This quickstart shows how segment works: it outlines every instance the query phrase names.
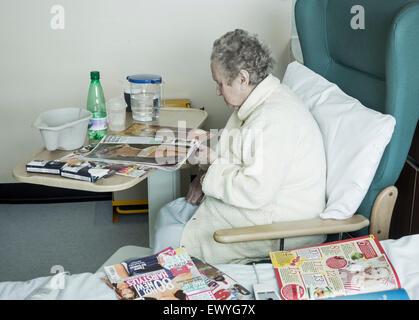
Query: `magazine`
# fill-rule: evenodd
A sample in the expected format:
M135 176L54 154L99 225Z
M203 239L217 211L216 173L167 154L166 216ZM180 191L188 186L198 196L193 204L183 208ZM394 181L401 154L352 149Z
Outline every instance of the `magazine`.
M119 169L121 170L116 171L117 176L118 175L136 178L139 178L147 174L151 169L150 167L141 166L139 165L135 165L127 166L123 165L123 168Z
M51 174L60 175L62 167L69 161L71 161L79 155L89 152L93 149L93 145L88 145L82 147L63 157L56 160L51 160L35 159L26 164L26 170L27 172Z
M60 169L66 164L63 162L59 161L37 160L33 160L26 164L26 170L27 172L51 174L60 175Z
M395 290L390 290L377 292L373 292L353 295L330 298L327 300L410 300L410 298L407 293L404 289L393 289Z
M136 122L122 132L117 135L124 136L133 136L150 137L164 141L171 141L176 139L188 141L186 140L193 140L187 136L192 129L180 126L178 127L164 126L141 123L136 123Z
M135 165L130 165L118 163L111 163L96 161L90 161L82 160L81 157L92 150L95 145L87 145L70 153L65 156L55 160L50 161L46 160L33 160L26 164L26 168L27 172L52 174L59 175L63 177L85 181L93 183L102 178L106 178L115 174L130 177L139 178L147 174L151 169L150 167Z
M159 253L146 257L127 261L111 266L105 266L105 272L108 278L104 280L115 292L120 300L215 300L214 296L200 273L190 257L183 248L176 249L168 248Z
M86 181L95 182L100 179L109 177L115 174L130 177L139 178L147 174L152 168L136 165L131 165L116 163L111 163L95 161L87 161L80 159L81 154L73 153L55 161L62 161L66 163L61 169L61 176Z
M204 277L207 284L211 289L214 296L217 300L248 300L253 299L253 296L250 291L249 291L228 275L223 272L217 268L194 257L192 257L192 261L193 261L200 272Z
M197 148L199 144L198 140L193 140L189 141L176 139L171 140L153 137L133 136L127 136L107 135L102 139L92 151L80 158L87 161L100 161L110 163L116 163L132 165L140 165L159 168L172 171L180 168L187 159Z
M401 288L399 279L393 267L375 235L367 236L285 251L271 252L270 256L278 283L281 298L285 300L311 300L391 290Z

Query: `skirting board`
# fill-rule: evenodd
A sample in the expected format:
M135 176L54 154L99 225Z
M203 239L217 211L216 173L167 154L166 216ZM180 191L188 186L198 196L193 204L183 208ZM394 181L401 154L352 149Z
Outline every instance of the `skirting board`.
M32 184L22 183L6 183L4 184L0 184L0 204L24 204L47 203L77 202L90 201L97 201L112 200L112 192L92 192L75 190L62 188L58 188Z

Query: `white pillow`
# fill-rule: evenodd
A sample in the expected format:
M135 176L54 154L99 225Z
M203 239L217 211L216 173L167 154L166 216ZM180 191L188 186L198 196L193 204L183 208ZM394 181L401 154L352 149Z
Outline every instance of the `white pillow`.
M283 79L283 84L287 85L306 105L312 113L318 124L322 134L325 148L327 164L327 201L325 211L320 214L320 218L346 219L351 217L359 207L366 194L374 176L384 151L392 136L396 120L390 115L385 115L364 106L357 100L347 95L337 86L298 62L289 64Z

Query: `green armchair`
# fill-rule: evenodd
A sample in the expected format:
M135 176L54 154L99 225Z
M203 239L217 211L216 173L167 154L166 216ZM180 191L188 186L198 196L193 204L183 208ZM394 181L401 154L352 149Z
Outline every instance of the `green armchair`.
M295 18L305 66L337 85L347 94L357 99L365 106L383 113L391 115L397 120L392 139L387 146L368 192L354 216L346 220L327 220L317 219L276 224L219 230L214 233L214 240L223 243L275 239L315 234L329 234L351 232L353 236L359 236L374 232L379 239L387 239L393 209L397 196L397 189L393 186L400 174L407 156L419 116L419 1L405 0L297 0L295 8ZM351 19L355 16L351 11L352 7L361 5L363 9L365 28L351 28Z

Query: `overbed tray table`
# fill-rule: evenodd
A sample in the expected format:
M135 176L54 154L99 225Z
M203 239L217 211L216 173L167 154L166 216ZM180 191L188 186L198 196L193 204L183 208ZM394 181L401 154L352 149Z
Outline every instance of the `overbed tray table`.
M15 167L13 171L13 176L17 181L27 183L38 184L47 186L98 192L112 192L124 190L132 187L147 178L149 217L149 241L150 247L153 247L153 230L155 218L158 211L162 206L180 196L180 176L179 171L171 172L161 170L153 169L146 175L140 178L134 178L115 175L105 179L101 179L94 183L70 179L55 175L32 173L26 172L26 164L32 160L55 160L68 154L72 151L63 151L61 150L49 151L43 148ZM178 121L185 121L187 128L200 128L207 117L207 112L199 109L189 108L164 107L160 109L160 116L158 120L151 122L146 122L149 124L174 127L178 127ZM127 127L133 122L131 113L127 112Z

